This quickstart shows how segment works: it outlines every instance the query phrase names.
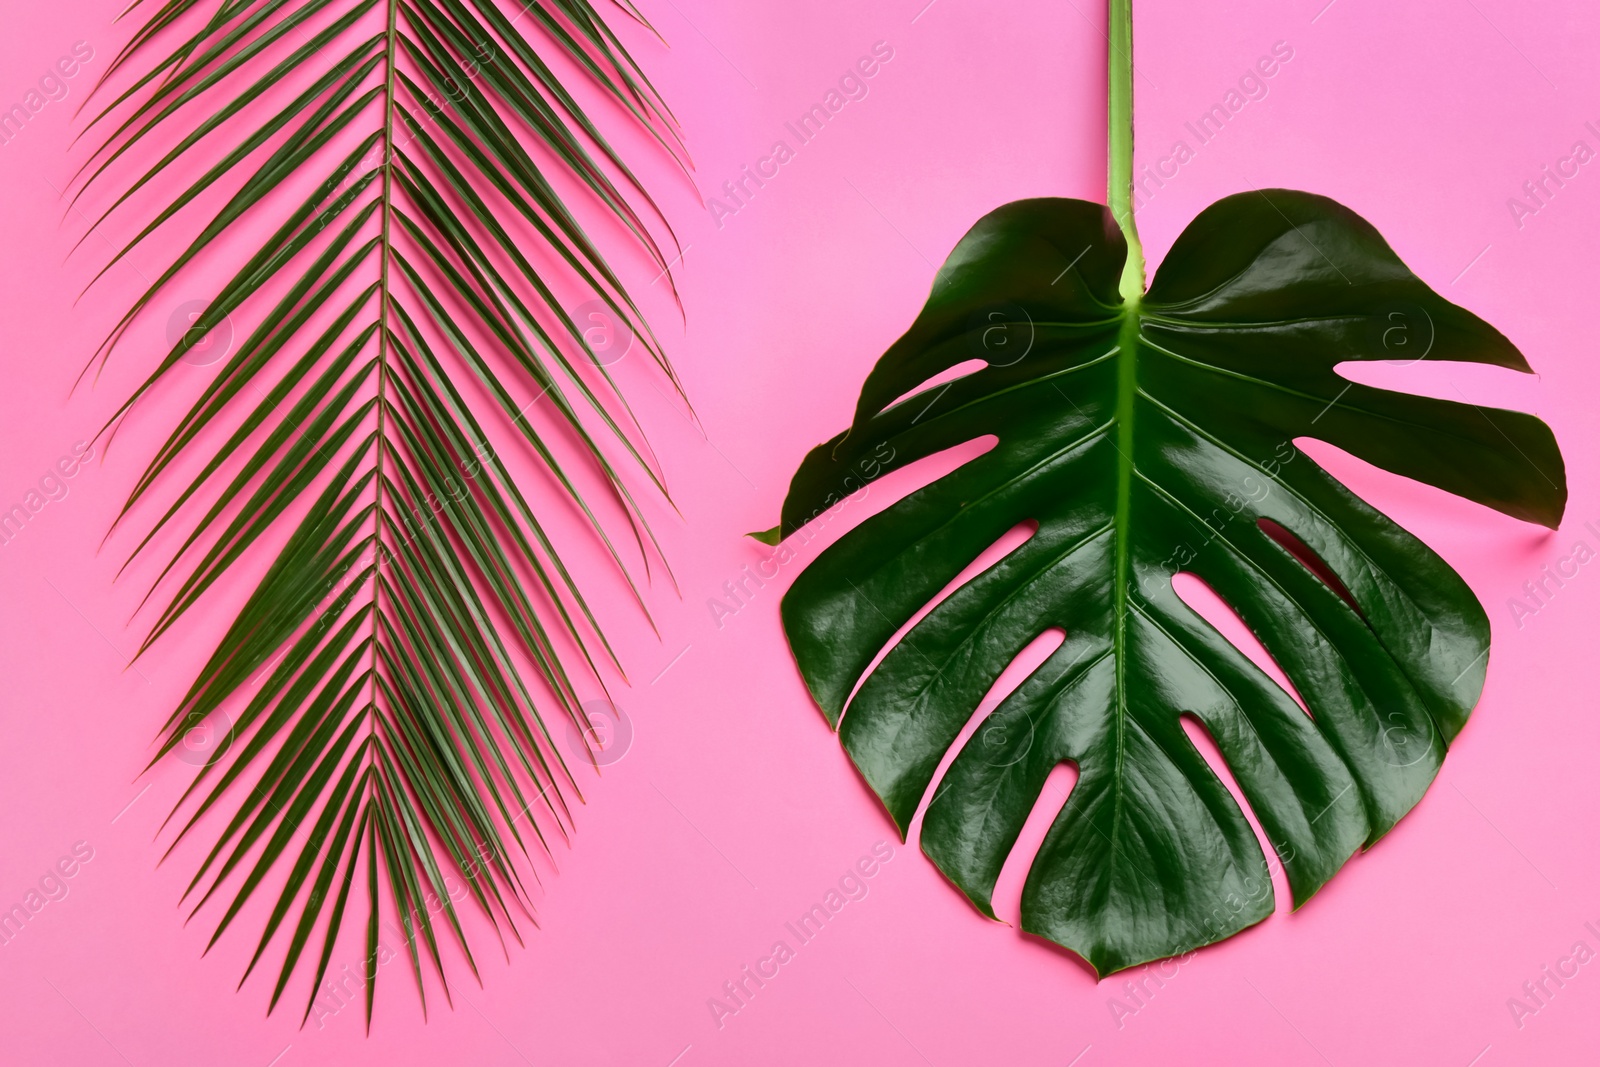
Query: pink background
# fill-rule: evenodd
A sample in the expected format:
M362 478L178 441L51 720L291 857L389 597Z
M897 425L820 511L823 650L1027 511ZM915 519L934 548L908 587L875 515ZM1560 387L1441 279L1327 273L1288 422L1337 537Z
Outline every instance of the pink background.
M747 207L718 226L685 181L658 167L651 182L688 252L676 269L687 325L653 286L647 302L710 438L704 440L636 358L619 365L683 515L652 508L683 595L658 578L646 595L663 637L620 600L603 612L634 684L615 690L634 727L631 747L599 776L586 772L575 843L542 868L537 929L505 958L476 930L482 988L453 959L454 1012L431 986L425 1024L407 974L382 975L373 1035L364 1037L358 1006L299 1030L297 1000L266 1019L267 977L233 988L255 942L248 919L201 959L211 928L174 907L196 859L190 850L157 869L156 829L189 773L171 760L139 778L151 740L247 584L230 590L127 671L140 578L111 583L130 538L96 548L162 426L182 411L183 384L148 402L104 462L92 462L0 552L1 905L9 907L80 840L94 850L69 887L0 952L0 1059L7 1063L164 1064L440 1063L602 1065L1227 1063L1504 1065L1590 1062L1600 1027L1600 963L1585 967L1519 1027L1506 1002L1583 940L1600 950L1600 806L1594 648L1600 565L1585 567L1534 615L1516 620L1507 599L1593 533L1600 377L1592 352L1600 173L1591 163L1520 229L1505 202L1600 122L1600 9L1572 0L1527 7L1506 0L1137 2L1139 160L1153 163L1278 40L1295 54L1252 102L1139 212L1152 265L1193 215L1216 197L1257 186L1290 186L1332 195L1370 219L1425 281L1499 326L1527 353L1539 376L1443 366L1381 371L1384 382L1536 412L1554 427L1568 460L1572 499L1564 528L1553 535L1319 450L1318 458L1443 553L1485 601L1496 637L1485 695L1429 796L1376 850L1355 860L1300 915L1287 912L1190 960L1130 1017L1111 1011L1126 975L1099 985L1068 955L980 917L892 828L807 699L777 624L781 578L718 628L706 601L768 550L739 535L775 523L787 477L807 448L845 425L862 375L920 307L935 266L979 214L1018 196L1104 196L1103 12L1088 0L986 4L968 0L810 0L802 5L640 0L672 49L631 27L623 34L682 121L705 195L755 161L878 40L895 58ZM18 502L77 440L90 437L154 358L165 314L152 315L93 390L68 387L139 281L127 268L73 304L109 249L95 239L67 258L84 225L55 195L72 172L73 109L131 28L111 21L122 0L10 5L0 46L0 103L18 98L79 39L97 58L0 153L1 508ZM856 862L886 839L894 860L742 1010L719 1028L706 1005ZM1013 856L996 899L1014 923L1026 856ZM894 489L872 490L850 522L885 504ZM134 269L160 266L165 245L133 256ZM352 938L334 956L356 966L361 950ZM652 272L636 261L626 267L642 291ZM1035 844L1058 799L1029 824Z

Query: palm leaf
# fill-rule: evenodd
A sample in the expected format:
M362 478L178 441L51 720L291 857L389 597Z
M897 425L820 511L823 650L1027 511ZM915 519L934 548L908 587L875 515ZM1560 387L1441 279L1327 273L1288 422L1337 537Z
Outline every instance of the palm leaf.
M485 423L511 429L583 520L643 606L625 557L580 488L596 481L625 520L646 567L658 549L630 483L664 492L633 417L602 366L597 390L580 330L558 294L585 289L639 336L643 349L677 387L660 348L580 215L612 218L666 277L670 262L650 231L661 212L563 79L580 81L682 163L674 119L589 0L539 0L510 15L492 0L165 0L134 34L96 88L122 87L87 125L108 131L83 166L74 202L115 175L127 180L90 232L140 198L161 200L96 277L197 211L206 219L119 320L84 370L102 368L134 322L198 267L227 279L194 322L107 423L106 434L221 322L255 323L167 436L131 490L116 522L170 484L175 493L129 555L131 563L166 536L179 538L144 599L161 602L139 654L199 605L221 577L271 540L283 543L168 721L156 759L169 755L192 727L231 710L230 746L202 766L178 803L171 852L210 815L220 826L186 893L195 913L216 901L215 943L259 893L267 915L245 977L280 943L271 1006L276 1007L298 966L312 969L309 1015L365 865L366 1014L370 1027L383 909L397 911L420 993L425 959L444 982L444 940L455 941L476 974L457 903L471 902L503 936L532 911L515 853L547 848L546 827L567 835L576 783L550 738L551 715L586 726L578 694L618 663L540 514L487 441ZM243 257L221 251L224 237L265 222L267 234ZM516 392L537 393L554 429L521 417Z

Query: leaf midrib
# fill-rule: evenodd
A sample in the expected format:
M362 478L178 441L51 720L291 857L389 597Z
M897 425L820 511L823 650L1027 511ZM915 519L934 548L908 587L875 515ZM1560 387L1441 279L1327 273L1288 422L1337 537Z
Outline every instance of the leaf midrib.
M1120 828L1123 802L1123 769L1125 750L1125 725L1127 714L1126 685L1126 632L1128 569L1130 564L1130 521L1134 450L1133 417L1137 391L1137 355L1141 338L1140 321L1141 297L1135 292L1124 301L1116 355L1118 373L1116 401L1113 418L1117 429L1117 469L1114 532L1113 611L1114 685L1116 713L1113 717L1115 744L1113 779L1114 802L1110 840L1115 855Z
M384 489L383 464L385 453L386 378L388 369L389 319L391 288L389 272L392 250L394 128L399 0L387 0L384 40L384 92L383 175L380 196L382 215L380 237L378 333L376 393L377 422L374 442L376 474L373 525L374 559L384 550L382 539L384 516L383 497ZM373 588L372 641L370 672L369 706L373 712L369 719L368 746L378 745L377 684L378 632L381 612L376 608L381 584L375 580ZM371 775L366 779L368 804L372 801L375 783Z

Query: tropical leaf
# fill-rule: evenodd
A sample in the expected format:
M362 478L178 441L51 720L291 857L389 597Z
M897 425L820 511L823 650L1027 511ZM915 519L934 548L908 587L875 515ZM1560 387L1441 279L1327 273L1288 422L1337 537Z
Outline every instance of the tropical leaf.
M252 323L137 480L118 520L170 482L176 493L133 552L180 537L150 592L162 600L141 654L263 541L281 546L167 724L159 760L200 726L222 722L227 743L205 759L177 807L176 848L210 813L220 827L187 892L197 911L216 898L215 942L257 894L271 905L250 969L278 938L274 1007L300 964L311 972L310 1008L328 970L353 890L365 889L368 1025L380 953L380 913L397 915L420 992L425 960L444 982L444 940L456 941L476 974L457 905L479 909L502 935L532 911L515 853L545 847L545 823L566 835L576 783L550 738L551 721L586 726L578 691L616 663L585 598L547 532L549 511L574 507L625 577L630 571L580 486L598 484L648 560L658 550L629 485L661 486L635 439L639 430L562 301L585 290L672 377L661 352L582 219L596 216L643 248L663 276L670 264L640 209L664 225L656 206L578 100L585 93L680 160L673 120L616 35L587 0L537 0L508 9L490 0L163 0L115 59L98 89L121 88L88 125L108 132L81 172L84 191L121 174L126 189L95 221L157 201L107 270L155 234L183 234L181 218L205 220L117 324L89 366L102 365L133 323L199 270L225 281L107 426L108 430L222 324ZM516 440L550 474L554 500L527 498L490 442L485 422ZM523 417L519 395L538 398L544 422Z
M873 515L819 554L782 599L782 623L811 695L904 836L947 754L961 742L925 809L920 847L986 916L998 876L1054 767L1068 761L1079 776L1028 870L1021 903L1021 926L1077 952L1101 975L1219 941L1271 914L1274 895L1264 851L1243 811L1182 726L1191 718L1211 736L1301 905L1357 851L1383 836L1423 796L1483 689L1490 625L1469 587L1435 552L1340 484L1294 442L1314 437L1374 465L1553 529L1566 502L1564 464L1549 428L1532 416L1367 387L1339 375L1340 362L1406 358L1530 368L1505 336L1419 281L1368 223L1331 199L1266 189L1228 197L1206 209L1180 236L1146 291L1128 200L1127 80L1125 3L1113 2L1113 204L1047 198L1010 203L980 220L950 254L920 315L868 375L850 429L810 452L794 477L772 542L796 531L859 487L922 458L992 436L993 447ZM1287 690L1177 596L1177 573L1198 577L1241 618L1291 684ZM1040 638L1057 631L1061 643L991 710L989 697L1003 671ZM987 551L1020 526L1027 540L979 573L955 583ZM986 365L946 381L974 358Z

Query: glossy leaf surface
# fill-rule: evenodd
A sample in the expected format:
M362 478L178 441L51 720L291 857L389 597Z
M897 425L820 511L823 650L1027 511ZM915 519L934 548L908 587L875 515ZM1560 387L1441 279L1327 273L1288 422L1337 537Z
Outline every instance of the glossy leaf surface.
M1080 775L1027 873L1022 926L1072 949L1103 974L1214 942L1264 918L1274 907L1268 861L1249 820L1181 723L1190 716L1210 734L1284 871L1297 906L1418 803L1478 698L1485 677L1490 627L1470 588L1435 552L1338 483L1294 443L1316 437L1376 466L1552 528L1565 507L1564 465L1550 430L1535 417L1353 384L1335 366L1353 360L1456 360L1529 370L1506 337L1416 279L1368 223L1328 198L1271 189L1224 198L1189 225L1139 301L1118 296L1126 244L1106 207L1049 198L1011 203L980 220L950 255L921 314L866 379L851 429L811 452L792 481L777 536L794 532L860 483L963 443L992 437L993 447L872 516L828 548L796 580L782 603L783 624L810 692L903 833L927 797L922 849L986 915L1003 864L1055 766L1070 761ZM1239 615L1292 684L1291 694L1176 595L1175 573L1194 574ZM1057 630L1065 640L992 710L987 699L1002 671L1039 636ZM1023 544L941 596L977 558L1016 527L1032 530ZM934 788L938 766L980 707L985 715ZM927 382L977 357L988 365L943 384Z

